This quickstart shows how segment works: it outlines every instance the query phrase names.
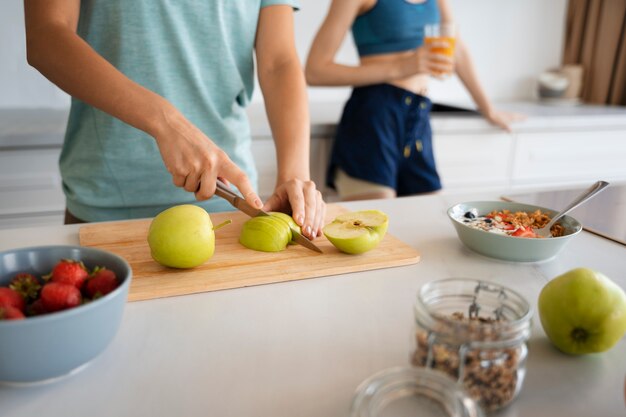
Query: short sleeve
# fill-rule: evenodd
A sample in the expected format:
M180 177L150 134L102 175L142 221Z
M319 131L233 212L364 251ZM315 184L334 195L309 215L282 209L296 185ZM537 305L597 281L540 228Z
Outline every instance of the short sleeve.
M268 6L277 5L288 5L292 6L295 10L299 10L300 8L300 1L298 0L261 0L261 8Z

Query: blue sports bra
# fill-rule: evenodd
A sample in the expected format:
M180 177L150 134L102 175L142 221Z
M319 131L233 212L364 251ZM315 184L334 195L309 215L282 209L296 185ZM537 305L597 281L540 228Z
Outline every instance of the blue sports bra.
M425 25L440 22L440 14L436 0L427 0L422 3L412 3L406 0L378 0L372 9L357 17L352 26L352 34L360 56L405 51L419 47L423 42Z

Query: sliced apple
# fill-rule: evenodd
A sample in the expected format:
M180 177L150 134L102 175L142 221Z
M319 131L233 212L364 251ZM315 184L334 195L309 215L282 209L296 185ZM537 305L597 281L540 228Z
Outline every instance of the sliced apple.
M327 239L338 249L343 252L350 254L361 254L377 247L387 231L388 223L388 216L380 210L364 210L341 214L323 228L323 232Z
M286 222L289 226L291 230L295 230L299 233L303 233L301 231L301 227L297 225L297 224L293 218L293 217L287 214L280 212L270 212L271 215L277 217L282 220ZM296 244L292 240L291 238L289 244Z
M268 216L260 216L251 218L244 223L239 240L240 243L247 248L259 251L270 252L277 252L285 249L287 245L292 239L292 232L287 222L273 215Z

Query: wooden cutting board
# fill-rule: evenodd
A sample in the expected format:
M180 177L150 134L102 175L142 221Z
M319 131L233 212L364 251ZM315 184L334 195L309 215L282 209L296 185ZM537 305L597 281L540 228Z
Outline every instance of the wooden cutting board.
M103 249L118 254L128 261L134 273L129 292L129 301L133 301L273 283L413 264L419 262L420 256L418 251L387 233L377 248L360 255L349 255L340 252L323 236L316 239L315 243L324 253L318 253L297 245L290 245L283 251L275 253L258 252L243 247L238 241L242 225L249 217L239 212L211 213L211 218L214 225L231 218L232 223L216 231L216 248L214 256L204 264L192 269L176 269L163 267L152 259L147 241L147 233L152 219L145 219L87 224L79 228L80 245ZM347 209L330 203L327 207L326 224Z

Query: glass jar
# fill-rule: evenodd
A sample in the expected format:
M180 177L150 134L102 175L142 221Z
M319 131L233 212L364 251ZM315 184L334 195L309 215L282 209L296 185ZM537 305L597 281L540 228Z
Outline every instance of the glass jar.
M359 385L352 403L351 417L484 417L482 411L476 403L464 393L452 378L441 372L423 368L396 367L384 370L372 376Z
M415 337L416 347L411 359L412 365L442 371L454 378L467 394L478 402L485 411L490 412L504 407L516 398L522 386L525 374L525 365L528 351L526 343L530 335L532 311L530 305L520 294L498 284L472 279L446 279L427 283L419 289L415 307L416 331Z

